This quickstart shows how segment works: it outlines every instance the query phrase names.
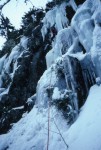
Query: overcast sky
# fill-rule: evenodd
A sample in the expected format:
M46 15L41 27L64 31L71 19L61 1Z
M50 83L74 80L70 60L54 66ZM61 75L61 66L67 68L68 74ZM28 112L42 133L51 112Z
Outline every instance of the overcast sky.
M24 14L24 12L26 12L31 8L33 7L32 4L37 7L45 7L45 4L50 0L30 0L29 4L28 2L26 6L25 2L24 4L24 0L16 0L18 1L14 0L10 0L12 1L10 2L3 8L3 12L4 16L7 16L10 20L13 25L17 28L19 28L21 24L21 19ZM0 37L0 50L1 48L1 47L5 40L4 38ZM5 1L6 0L1 0L0 3L0 4Z

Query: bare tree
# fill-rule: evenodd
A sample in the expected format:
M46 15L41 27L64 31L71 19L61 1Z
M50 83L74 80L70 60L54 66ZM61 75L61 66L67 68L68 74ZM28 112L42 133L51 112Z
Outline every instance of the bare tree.
M0 6L0 12L6 4L7 4L12 0L7 0L1 5ZM29 2L34 6L31 0L24 0L25 3ZM0 0L1 1L3 0ZM16 1L17 1L18 0L16 0Z
M0 6L0 12L4 6L12 0L6 0L6 2L5 2L1 5ZM0 1L1 1L2 0L0 0Z

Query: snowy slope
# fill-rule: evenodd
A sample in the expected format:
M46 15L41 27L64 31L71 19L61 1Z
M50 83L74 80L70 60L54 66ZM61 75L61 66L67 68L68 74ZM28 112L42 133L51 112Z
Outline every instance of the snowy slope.
M54 115L54 118L66 142L69 146L69 150L100 150L101 148L101 140L100 142L101 136L101 129L100 131L101 123L101 86L94 85L91 89L88 97L86 102L81 110L81 111L77 120L69 129L67 125L66 126L66 122L58 111L54 108L51 109L50 136L50 146L49 150L54 150L52 149L59 150L67 150L66 146L60 136L52 118ZM32 111L29 114L25 114L25 118L24 116L17 124L15 124L9 133L0 136L0 150L3 150L6 146L7 150L36 150L44 150L46 149L47 137L47 113L48 115L47 109L43 109L37 110L39 109L35 106Z
M32 111L27 115L23 118L16 124L15 124L13 128L9 133L5 135L1 135L0 138L0 150L2 150L6 147L8 147L9 150L45 150L47 145L47 122L48 114L47 109L40 109L39 111L37 107L34 107ZM57 112L55 108L52 108L51 111L51 123L50 123L51 128L50 130L52 131L50 135L50 142L51 148L52 150L54 146L58 150L60 146L61 147L65 148L58 132L55 125L54 125L52 117L54 116L54 118L59 126L59 129L60 127L62 133L65 133L68 128L66 124L66 123L61 116L61 114ZM58 142L58 144L56 147L56 142Z
M70 146L70 150L101 150L101 86L99 87L96 85L91 88L89 95L85 104L82 109L78 119L77 120L71 127L66 135L68 135L68 142Z

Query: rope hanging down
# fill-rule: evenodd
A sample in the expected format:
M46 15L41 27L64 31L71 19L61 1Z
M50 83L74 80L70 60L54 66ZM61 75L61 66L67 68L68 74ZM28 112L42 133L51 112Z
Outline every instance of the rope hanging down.
M52 75L52 67L51 70L51 74L50 79L49 88L47 89L48 97L49 97L48 102L48 132L47 145L47 150L49 150L49 145L50 131L50 100L51 94L50 96L51 92L50 94L51 87L51 83Z
M50 104L48 104L48 132L47 145L47 150L49 150L49 143L50 131ZM49 101L49 103L50 103L50 102Z
M48 104L48 131L47 144L47 150L49 150L49 145L50 131L51 131L50 128L50 111L51 105L51 101L52 97L51 99L52 91L51 83L52 77L52 69L54 68L51 68L51 72L50 81L49 88L47 90L48 95L49 99ZM53 119L54 123L59 133L58 133L61 137L63 141L67 148L68 150L68 145L63 137L61 132L60 129L59 129L57 124L56 123L54 117Z
M62 135L60 130L57 125L54 118L53 119L54 123L61 137L67 148L68 150L69 147L66 142Z

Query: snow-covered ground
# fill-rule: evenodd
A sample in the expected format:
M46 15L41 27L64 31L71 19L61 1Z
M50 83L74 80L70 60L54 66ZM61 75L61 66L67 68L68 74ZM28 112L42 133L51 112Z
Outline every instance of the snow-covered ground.
M60 112L57 111L56 108L51 108L51 112L50 117L51 115L50 124L50 139L49 150L54 150L52 149L59 150L67 150L67 148L62 139L54 123L54 119L66 142L69 146L68 150L101 150L101 86L94 85L90 90L89 95L86 102L82 108L78 118L74 124L70 127L67 126L66 120L64 120ZM38 109L36 105L29 114L25 114L21 120L13 126L13 128L6 134L0 136L0 150L5 150L3 149L7 148L7 150L45 150L47 145L47 135L48 113L47 109Z
M81 112L77 120L71 127L66 134L67 135L68 143L70 146L70 150L101 150L101 86L98 87L97 84L90 89L90 92L86 102L83 107L82 106Z

